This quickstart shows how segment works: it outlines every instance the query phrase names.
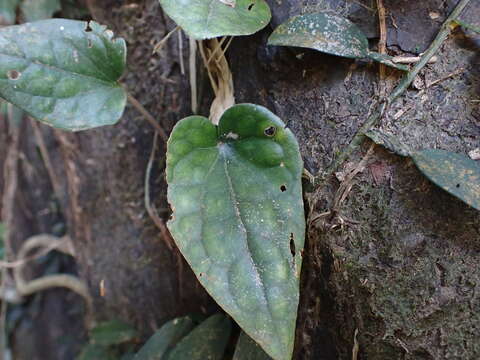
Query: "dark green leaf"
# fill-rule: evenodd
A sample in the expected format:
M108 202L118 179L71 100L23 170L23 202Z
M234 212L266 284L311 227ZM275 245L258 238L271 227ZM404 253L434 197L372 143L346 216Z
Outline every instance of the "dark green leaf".
M135 353L132 351L130 350L125 353L124 352L120 358L120 360L133 360L135 357Z
M322 13L309 14L296 16L277 27L268 40L268 45L294 46L314 49L331 54L351 58L364 58L368 56L368 41L366 37L363 33L357 26L346 19L337 15Z
M305 225L301 183L302 163L296 138L280 119L263 107L250 104L241 104L228 109L221 117L218 128L201 116L193 116L182 120L175 127L168 142L167 164L168 198L173 210L172 220L168 224L176 243L202 284L213 297L235 320L241 327L275 359L290 359L292 353L299 295L299 280L302 260L301 253L304 245Z
M24 16L26 22L30 22L40 20L48 19L52 17L55 12L61 10L60 0L23 0L21 5L21 9Z
M296 16L277 27L268 40L268 45L292 46L313 49L330 54L350 58L371 58L376 61L379 61L387 65L404 70L409 70L405 65L396 64L392 62L390 56L374 53L369 51L368 40L362 31L354 24L347 19L337 15L326 13L314 13L310 14Z
M125 323L118 320L110 320L112 321L105 322L98 325L91 331L90 336L91 342L98 345L107 346L119 344L130 341L136 338L138 335L136 330L128 324Z
M265 27L269 22L271 18L271 13L268 4L263 0L159 0L165 12L187 33L192 37L198 39L207 39L221 36L242 35L249 35L254 33Z
M170 360L221 360L230 336L231 328L231 320L223 314L216 314L207 319L182 339L166 358Z
M80 355L75 359L80 360L116 360L115 355L110 352L108 348L100 345L94 344L87 344L83 349Z
M10 25L15 23L16 15L16 9L18 5L20 0L0 0L0 26L3 25Z
M123 39L114 39L111 31L93 21L89 23L78 21L58 19L51 19L15 26L0 28L0 96L47 124L60 128L71 130L80 130L115 123L121 116L125 107L126 97L125 91L117 82L125 68L126 47Z
M414 153L412 157L415 163L421 172L434 183L451 194L455 196L474 208L480 211L480 167L478 163L466 156L459 154L437 149L429 149Z
M263 351L261 347L252 340L249 336L242 332L238 340L233 360L271 360L271 358Z
M146 343L135 356L133 360L161 360L164 355L182 338L192 330L194 326L193 321L188 317L175 319L163 325L158 331L154 333Z

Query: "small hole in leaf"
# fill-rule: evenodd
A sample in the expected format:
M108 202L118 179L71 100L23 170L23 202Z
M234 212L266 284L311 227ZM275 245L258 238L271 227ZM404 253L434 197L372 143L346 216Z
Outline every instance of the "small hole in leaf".
M268 127L264 130L264 134L267 136L271 137L275 135L276 131L276 127L274 126L270 126Z
M292 257L295 257L296 253L296 251L294 239L294 235L292 232L290 235L290 250Z
M92 40L91 39L87 39L87 46L88 48L92 48L93 46Z
M200 274L199 272L199 277L203 277L204 273L202 271Z
M460 188L460 184L458 184L457 183L456 188Z
M248 11L251 11L255 4L253 3L251 3L248 7Z
M19 71L15 70L9 70L7 73L7 77L11 80L18 80L20 78L21 74Z
M90 25L90 21L88 24L87 22L87 25L85 29L85 32L92 32L93 30Z
M287 188L286 185L281 185L280 188L281 191L284 192L288 189Z

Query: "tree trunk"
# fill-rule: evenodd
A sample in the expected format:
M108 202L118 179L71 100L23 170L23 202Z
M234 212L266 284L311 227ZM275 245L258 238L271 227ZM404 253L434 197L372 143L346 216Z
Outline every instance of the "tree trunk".
M334 175L315 187L304 183L309 223L303 269L295 359L480 359L480 290L480 213L431 184L410 161L376 146L366 155L372 143L367 140ZM53 187L37 148L38 140L28 122L22 125L17 175L20 180L13 205L15 219L10 230L14 251L32 233L53 233L66 216L67 232L73 240L80 277L86 281L94 299L95 319L120 318L136 326L146 337L168 319L190 312L215 312L217 307L200 286L168 235L159 231L147 213L144 202L146 168L152 149L153 129L136 110L129 106L119 125L73 134L60 132L41 126L61 193L58 212L45 212L54 201ZM272 28L292 15L323 9L346 16L361 26L375 47L378 40L376 0L324 0L269 0L274 15L271 26L253 36L235 38L227 52L234 79L236 103L251 102L266 106L283 119L299 140L306 170L320 175L348 144L385 88L387 95L402 74L388 69L388 77L379 82L378 64L334 57L311 50L265 46ZM456 30L439 50L437 63L427 65L406 95L391 106L377 127L411 149L440 148L464 154L480 146L480 41L477 34ZM191 114L188 66L182 75L180 62L188 64L188 38L173 36L159 55L152 55L152 49L175 25L162 12L157 0L118 1L98 0L91 4L94 18L127 40L129 69L123 80L131 94L140 101L168 133L179 119ZM451 0L408 1L385 0L389 53L416 55L427 48L457 1ZM150 181L150 195L164 222L168 217L164 173L165 144L160 141ZM45 323L50 308L82 301L62 290L48 290L39 316L31 316L35 326L69 329L69 321L60 315L57 322ZM318 217L331 209L344 172L357 167L363 158L367 167L352 179L350 192L335 214ZM39 359L71 359L73 349L66 353L54 346L59 337L54 331L35 332L35 341L52 344ZM200 113L207 116L212 97L199 61L198 76L203 90ZM480 3L472 0L461 19L480 26ZM0 160L4 165L6 152L5 121L0 122ZM9 168L0 181L3 193L7 189ZM74 265L66 261L63 267L71 271ZM17 359L33 359L24 354Z

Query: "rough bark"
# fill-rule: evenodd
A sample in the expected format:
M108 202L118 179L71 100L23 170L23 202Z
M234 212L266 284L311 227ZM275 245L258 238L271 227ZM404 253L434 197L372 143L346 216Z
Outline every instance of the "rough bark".
M320 219L309 226L296 345L296 359L351 359L355 333L361 359L479 359L480 297L480 217L478 212L429 183L408 159L399 157L376 146L365 170L354 178L352 189L336 217ZM65 191L60 202L67 215L68 232L74 240L81 277L87 281L95 298L96 319L119 317L133 324L147 335L167 319L193 311L210 312L215 306L197 283L184 261L147 215L143 202L145 171L152 144L153 129L129 106L121 122L116 126L70 135L43 128L55 165L56 174ZM234 77L236 102L257 102L281 116L298 137L306 168L316 175L326 168L349 142L367 116L378 95L378 65L334 57L309 50L298 50L265 46L271 27L253 36L234 39L228 55ZM414 87L390 109L377 127L413 149L438 148L465 153L480 145L480 39L474 34L457 31L442 45L437 63L425 67ZM160 56L151 54L152 47L175 25L162 14L157 0L120 1L99 0L94 3L94 16L127 40L129 49L129 70L124 80L130 92L145 106L168 132L181 117L191 114L188 74L180 74L179 56L187 63L188 42L183 38L183 54L179 53L179 39L174 35ZM457 1L432 0L419 2L386 0L389 51L393 54L416 54L426 48ZM22 182L18 205L17 244L32 233L52 231L52 222L37 215L51 200L51 185L38 157L30 127L25 128L20 171ZM363 28L374 44L378 33L374 1L327 0L323 1L271 0L274 27L291 15L314 10L329 10L349 17ZM340 182L336 176L315 190L305 183L307 210L312 216L329 211ZM162 159L166 147L161 143L151 182L151 190L157 209L167 209ZM462 18L479 26L480 4L473 0ZM371 144L367 141L339 170L357 165ZM462 67L463 72L422 91L422 84L444 77ZM393 71L385 86L390 89L401 74ZM209 90L202 99L202 114L208 114ZM48 359L67 359L53 350ZM30 165L42 173L29 177ZM105 283L105 296L100 296L99 283ZM431 11L439 12L437 18L428 17Z

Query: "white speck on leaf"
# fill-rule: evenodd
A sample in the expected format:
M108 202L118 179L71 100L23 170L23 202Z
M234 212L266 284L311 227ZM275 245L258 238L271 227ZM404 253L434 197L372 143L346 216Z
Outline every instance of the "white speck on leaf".
M218 0L222 3L233 8L236 6L236 0Z
M73 52L73 57L75 62L78 63L79 61L79 57L78 52L79 51L75 50Z
M235 133L231 132L229 132L226 136L226 138L235 140L239 138L239 135Z

